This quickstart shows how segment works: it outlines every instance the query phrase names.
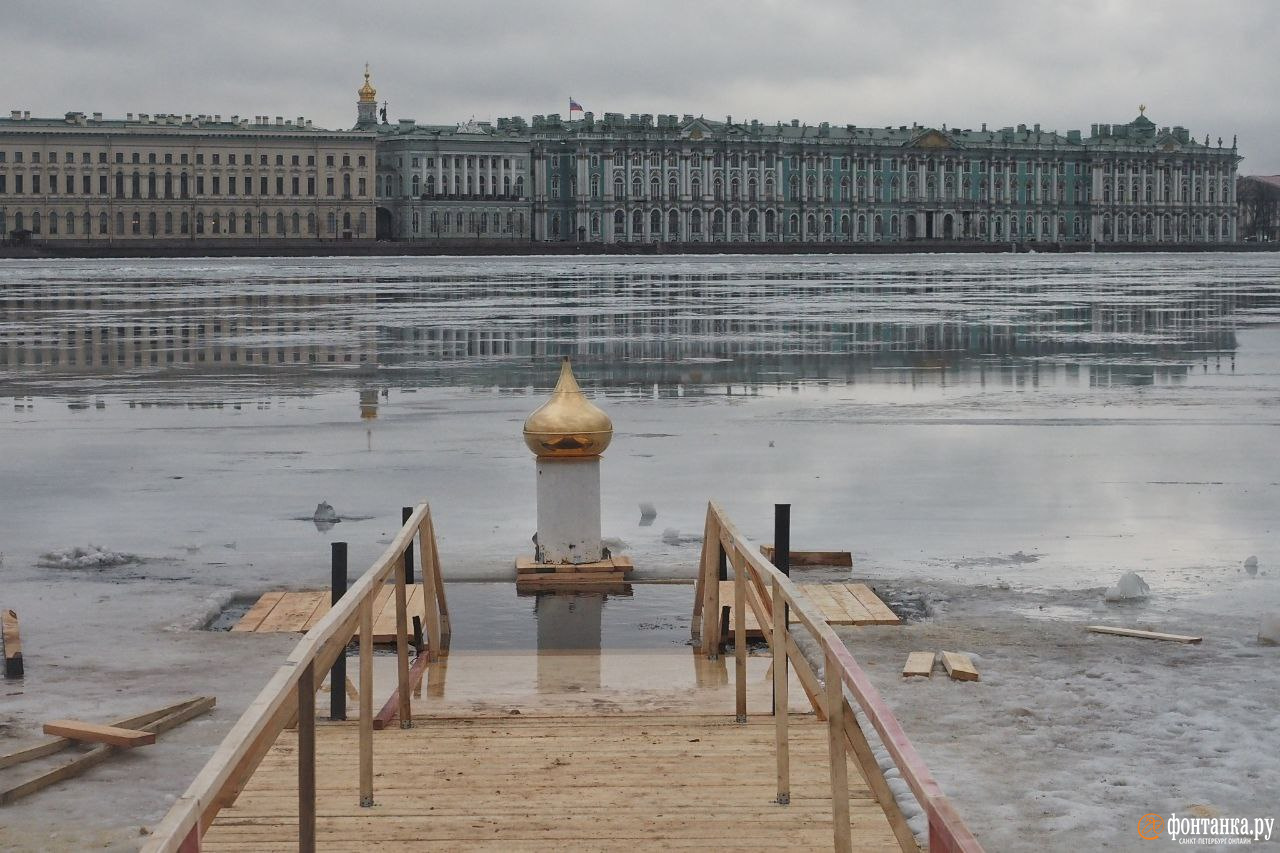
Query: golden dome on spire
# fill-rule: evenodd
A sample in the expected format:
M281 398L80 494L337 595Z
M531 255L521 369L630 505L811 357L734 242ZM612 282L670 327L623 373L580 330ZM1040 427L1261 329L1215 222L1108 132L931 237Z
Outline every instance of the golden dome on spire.
M364 84L358 91L360 102L367 103L376 103L376 89L370 84L370 71L369 64L366 62L364 73Z
M594 457L602 453L611 441L613 429L611 419L583 394L573 374L570 362L567 357L563 359L560 376L549 400L531 414L525 421L523 433L527 446L539 457Z

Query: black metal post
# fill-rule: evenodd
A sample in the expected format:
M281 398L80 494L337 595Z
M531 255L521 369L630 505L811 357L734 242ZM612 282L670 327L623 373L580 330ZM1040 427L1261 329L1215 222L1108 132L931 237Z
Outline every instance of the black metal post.
M414 557L412 537L404 553L406 593L415 582L414 575ZM402 525L408 522L413 512L413 507L402 507Z
M347 720L346 711L346 659L344 650L336 659L332 667L330 677L330 720ZM331 604L335 607L347 590L347 542L332 542L331 547Z
M720 635L720 646L726 646L730 627L728 606L722 602L721 606L720 621L721 626ZM727 552L722 544L718 544L718 572L717 576L719 581L728 581L728 569Z
M791 506L787 504L775 504L774 535L774 565L783 574L789 577L790 571L790 512ZM783 626L789 625L789 606L783 601ZM785 646L782 650L782 658L786 660L786 651Z
M790 514L791 506L787 504L775 504L774 543L774 565L785 575L790 576L790 562L789 558L790 546Z

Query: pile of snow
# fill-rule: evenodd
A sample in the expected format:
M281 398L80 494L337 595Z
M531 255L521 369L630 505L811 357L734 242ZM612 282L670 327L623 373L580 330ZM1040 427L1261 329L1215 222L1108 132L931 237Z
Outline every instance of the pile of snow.
M333 507L326 501L322 501L317 506L313 516L313 521L324 523L337 523L341 520Z
M1107 589L1104 594L1104 599L1108 602L1114 602L1146 599L1150 592L1150 587L1139 575L1131 571L1123 574L1116 585Z
M106 568L141 562L137 555L120 552L114 552L92 544L84 548L79 547L52 551L41 555L37 561L38 566L51 568L68 569Z
M1267 645L1280 645L1280 613L1276 613L1263 616L1260 622L1258 637L1259 643Z

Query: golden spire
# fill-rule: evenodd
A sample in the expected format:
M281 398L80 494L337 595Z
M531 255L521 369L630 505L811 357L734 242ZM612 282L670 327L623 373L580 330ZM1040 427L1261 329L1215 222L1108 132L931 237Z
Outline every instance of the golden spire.
M376 89L370 84L370 68L368 63L366 63L364 73L364 84L358 91L360 102L365 103L376 103Z
M564 357L560 376L549 400L531 414L525 422L523 432L526 445L539 457L594 457L602 453L610 444L613 429L611 420L605 413L586 398L574 377L569 359Z

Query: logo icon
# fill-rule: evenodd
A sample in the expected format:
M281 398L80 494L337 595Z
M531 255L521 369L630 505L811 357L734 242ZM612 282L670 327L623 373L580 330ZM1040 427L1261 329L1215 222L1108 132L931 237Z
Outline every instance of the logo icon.
M1138 833L1141 838L1145 840L1157 840L1160 838L1164 828L1164 818L1160 815L1153 813L1149 813L1142 816L1138 825Z

